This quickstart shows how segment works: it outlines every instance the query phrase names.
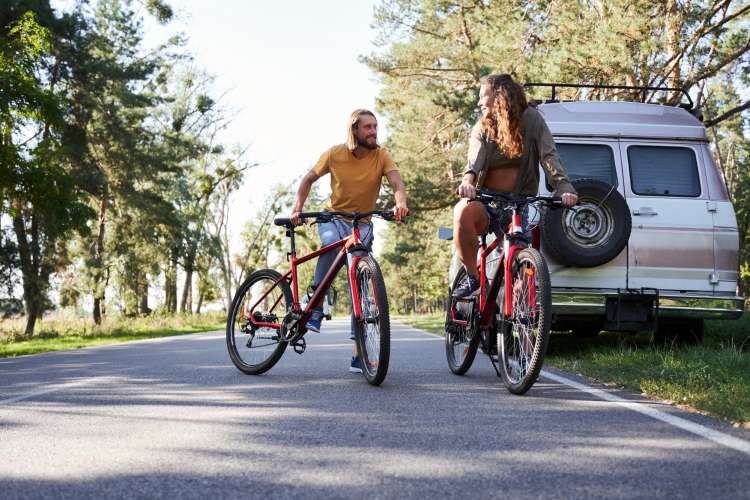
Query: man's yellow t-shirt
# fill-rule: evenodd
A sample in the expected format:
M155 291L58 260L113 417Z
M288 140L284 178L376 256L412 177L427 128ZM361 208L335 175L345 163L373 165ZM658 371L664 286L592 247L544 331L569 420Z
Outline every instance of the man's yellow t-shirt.
M331 173L331 195L325 206L327 210L334 211L357 212L365 212L374 210L381 185L381 179L386 173L398 170L388 152L382 148L370 150L361 158L356 158L344 143L331 148L324 153L312 169L319 176Z

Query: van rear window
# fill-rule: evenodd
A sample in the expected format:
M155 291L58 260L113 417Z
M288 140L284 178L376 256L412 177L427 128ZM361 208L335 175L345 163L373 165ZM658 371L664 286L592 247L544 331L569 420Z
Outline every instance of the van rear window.
M586 144L558 143L556 146L563 165L570 180L572 181L581 178L594 178L608 183L617 186L617 179L615 167L613 151L609 146L597 144Z
M700 183L695 153L691 148L679 147L645 146L630 146L627 150L628 159L630 167L630 175L633 192L639 195L650 196L696 197L701 195Z

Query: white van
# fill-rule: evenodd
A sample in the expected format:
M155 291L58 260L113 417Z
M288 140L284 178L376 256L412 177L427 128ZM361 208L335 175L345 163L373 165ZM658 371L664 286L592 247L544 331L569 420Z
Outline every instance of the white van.
M578 186L581 203L576 211L550 211L536 218L541 234L541 249L549 265L552 285L553 329L570 330L582 336L596 335L602 329L621 331L652 330L668 339L684 335L700 342L705 318L735 319L743 313L744 299L737 294L739 236L734 212L721 173L714 162L704 124L683 105L676 106L633 102L592 101L568 102L548 102L537 105L552 132L564 167L574 184L610 187L605 197L621 203L608 210L594 189L589 199ZM608 245L610 251L604 262L592 267L586 266L585 252L598 252ZM550 194L549 186L542 180L539 194ZM454 256L449 284L459 265Z

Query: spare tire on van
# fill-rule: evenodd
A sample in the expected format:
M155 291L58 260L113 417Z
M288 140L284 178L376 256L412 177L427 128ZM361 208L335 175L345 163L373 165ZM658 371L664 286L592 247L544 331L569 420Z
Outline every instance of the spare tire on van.
M614 186L600 180L589 178L582 178L571 182L578 193L578 204L572 209L558 209L544 208L539 222L543 249L552 257L562 264L578 267L593 267L601 265L615 258L627 244L631 231L631 215L626 201Z

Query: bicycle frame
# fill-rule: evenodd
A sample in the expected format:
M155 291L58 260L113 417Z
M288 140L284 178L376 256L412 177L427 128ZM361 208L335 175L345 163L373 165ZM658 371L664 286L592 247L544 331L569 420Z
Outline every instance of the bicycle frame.
M503 239L503 248L499 258L500 262L492 279L492 283L488 290L488 282L486 261L488 256L500 245L500 238L496 239L487 247L485 236L483 236L480 250L480 282L479 305L480 320L479 328L483 329L489 326L495 311L497 296L499 292L499 278L502 272L504 277L503 283L504 289L503 315L508 318L512 313L512 299L511 266L515 253L527 247L517 244L519 237L523 232L521 215L514 207L508 233ZM453 321L462 326L466 326L468 321L455 319L455 313L452 308L451 313ZM529 301L533 304L536 300L534 287L531 287Z
M352 250L362 246L358 224L354 223L351 236L340 240L299 258L297 258L294 240L294 229L289 229L287 234L291 239L291 252L289 253L291 268L264 293L250 308L248 312L248 318L255 327L268 327L276 329L281 327L280 323L256 321L253 315L254 308L267 297L278 285L283 280L289 281L291 275L293 300L292 312L301 313L300 324L304 324L310 316L313 308L321 302L334 279L347 260L347 256ZM306 262L337 248L342 248L336 256L332 265L313 294L304 310L301 309L299 300L297 267ZM352 259L349 269L349 281L355 318L360 321L362 317L362 310L359 292L355 284L357 264L362 257L358 255L352 255ZM284 295L280 295L271 309L275 308Z

